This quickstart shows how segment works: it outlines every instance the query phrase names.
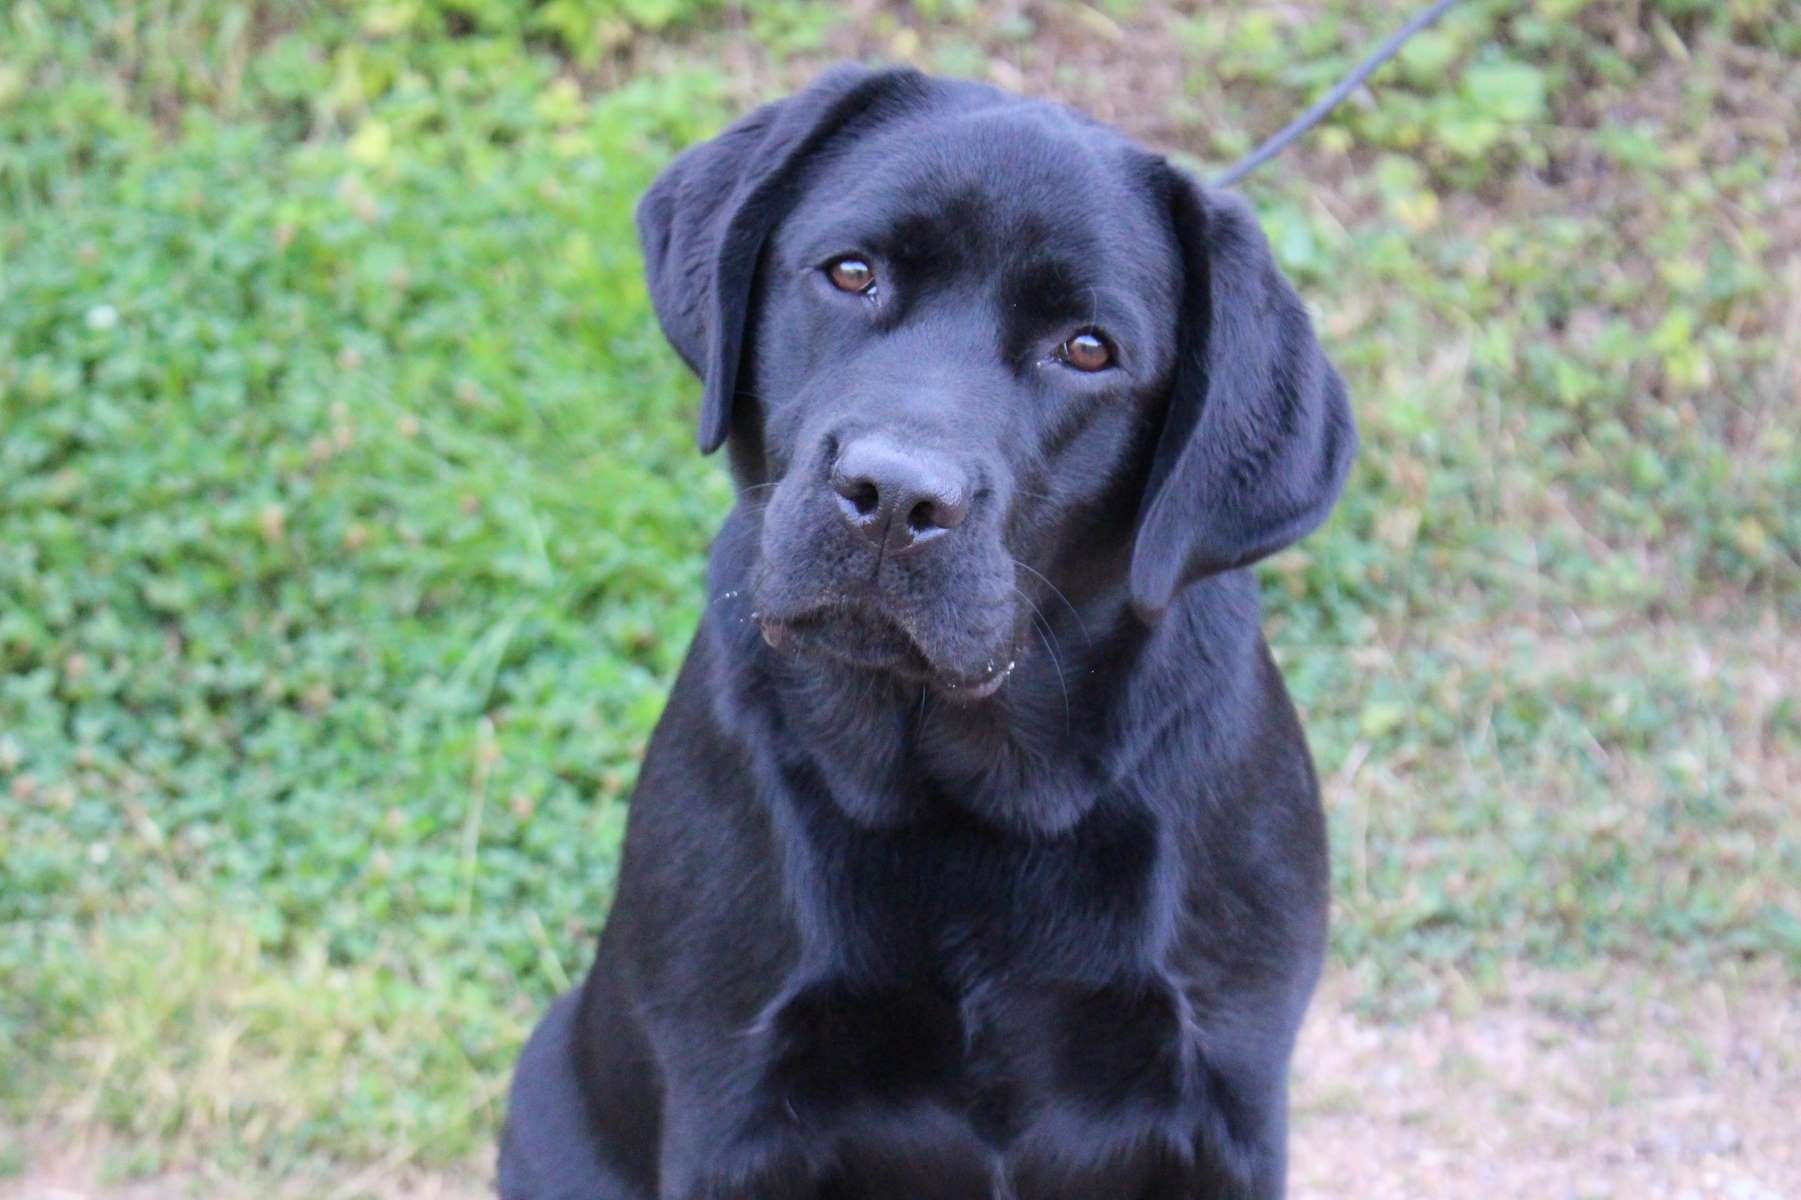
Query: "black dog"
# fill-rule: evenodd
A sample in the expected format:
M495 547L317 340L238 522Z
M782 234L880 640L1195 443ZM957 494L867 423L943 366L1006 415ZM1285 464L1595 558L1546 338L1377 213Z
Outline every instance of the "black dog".
M556 1003L521 1056L499 1164L503 1197L616 1200L1064 1200L1279 1196L1284 1184L1287 1061L1325 946L1327 866L1316 780L1296 717L1260 633L1251 564L1315 528L1335 502L1356 443L1345 393L1248 210L1081 115L974 84L844 67L678 158L641 202L639 221L655 307L671 343L705 381L700 446L727 445L741 496L711 552L711 603L648 751L632 808L616 900L586 985Z

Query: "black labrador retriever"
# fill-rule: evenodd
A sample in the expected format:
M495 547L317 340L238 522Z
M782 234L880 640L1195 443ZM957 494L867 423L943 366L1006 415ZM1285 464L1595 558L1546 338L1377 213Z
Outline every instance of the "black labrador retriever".
M587 982L552 1006L518 1063L498 1170L506 1200L1063 1200L1278 1196L1284 1188L1287 1061L1326 943L1327 859L1315 776L1297 719L1261 634L1251 564L1317 527L1338 495L1357 441L1344 389L1247 208L1080 114L971 83L845 66L684 154L656 181L637 212L652 296L668 340L704 381L700 447L727 445L740 497L711 550L711 602L648 750L632 806L616 899Z

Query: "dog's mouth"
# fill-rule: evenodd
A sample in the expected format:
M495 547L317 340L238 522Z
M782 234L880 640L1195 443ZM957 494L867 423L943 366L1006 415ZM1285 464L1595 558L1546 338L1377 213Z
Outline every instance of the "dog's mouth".
M886 673L929 687L945 698L969 702L985 699L1000 689L1018 662L1014 654L990 658L974 673L947 668L934 662L902 624L884 614L861 606L824 606L795 614L760 614L755 618L767 645L781 653L813 653L860 669Z

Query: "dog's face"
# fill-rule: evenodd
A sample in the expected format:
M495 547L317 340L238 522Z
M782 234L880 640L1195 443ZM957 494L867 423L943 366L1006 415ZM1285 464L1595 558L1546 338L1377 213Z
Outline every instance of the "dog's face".
M1029 640L1033 598L1056 568L1075 515L1100 504L1148 429L1173 359L1178 272L1174 238L1148 189L1130 178L1129 147L1045 110L988 109L927 123L891 125L819 164L800 199L775 230L764 258L750 374L769 481L755 603L769 638L930 681L949 694L979 697L998 687Z
M1032 637L1030 624L1054 583L1082 598L1110 587L1155 615L1187 581L1257 559L1310 529L1332 505L1355 442L1342 390L1248 216L1237 204L1206 195L1161 160L1067 111L971 85L850 69L837 72L677 160L639 209L654 298L669 337L707 382L701 442L708 450L730 435L735 470L762 523L752 602L770 643L917 680L949 696L978 701L1000 688Z

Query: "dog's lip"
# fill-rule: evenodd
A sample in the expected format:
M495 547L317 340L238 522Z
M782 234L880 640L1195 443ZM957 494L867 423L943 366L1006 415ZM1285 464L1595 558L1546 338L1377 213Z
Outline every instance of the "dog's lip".
M1016 657L989 660L981 674L970 675L937 666L903 625L885 614L861 608L824 605L792 613L758 613L754 617L766 644L781 654L809 648L855 666L891 672L913 682L927 684L946 698L972 702L988 698L1001 688L1017 665ZM890 634L900 643L890 653L861 654L852 650L832 632L858 623L874 626L877 632Z
M898 622L876 613L842 606L825 605L795 612L778 614L760 613L753 616L767 645L784 654L808 649L860 667L894 671L905 676L923 678L931 673L930 662Z
M1003 663L991 663L987 674L969 681L946 678L936 681L936 685L948 698L969 701L979 701L990 697L1004 685L1017 665L1017 658L1010 658Z

